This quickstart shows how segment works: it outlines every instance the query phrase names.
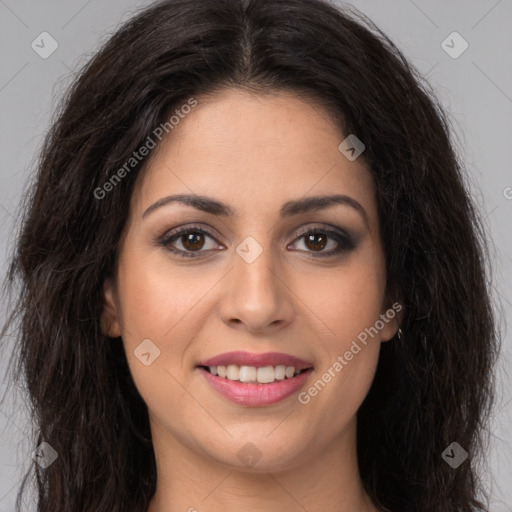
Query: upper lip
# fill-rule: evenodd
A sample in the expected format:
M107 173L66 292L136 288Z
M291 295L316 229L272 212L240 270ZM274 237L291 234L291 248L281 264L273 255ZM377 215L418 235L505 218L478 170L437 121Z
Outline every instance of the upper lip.
M290 366L300 370L312 367L312 363L306 361L300 358L288 354L275 352L258 353L254 353L243 351L234 351L221 354L200 362L197 366L226 366L230 365L262 367L267 366L275 366L279 365Z

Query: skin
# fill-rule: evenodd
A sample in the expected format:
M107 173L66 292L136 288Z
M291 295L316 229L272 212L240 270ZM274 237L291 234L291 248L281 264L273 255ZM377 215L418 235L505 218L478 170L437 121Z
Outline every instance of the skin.
M131 200L129 217L120 245L118 274L105 282L105 307L101 323L109 336L122 336L131 374L148 407L157 465L158 484L148 512L200 511L329 511L336 512L377 511L362 488L356 457L356 413L371 385L377 365L380 343L393 338L399 326L398 314L307 404L301 404L296 393L278 403L262 407L240 406L217 394L196 366L200 361L228 351L245 350L258 353L274 351L295 355L315 365L304 392L347 351L363 330L373 325L397 298L386 296L385 263L373 180L361 158L350 162L337 148L345 136L321 106L294 94L281 92L259 95L229 88L209 97L197 98L198 104L153 152L148 166L139 177ZM363 206L367 219L351 206L338 205L281 219L279 207L288 200L335 193L349 196ZM197 258L180 258L157 242L161 235L192 222L212 231L195 242L201 252ZM216 216L177 202L157 208L143 218L144 211L158 200L172 194L200 194L226 203L236 214L231 218ZM296 234L301 226L346 230L356 241L356 248L326 258L316 256L337 248L338 242L330 237L325 247ZM264 250L256 260L248 264L235 250L248 235L254 238ZM133 353L144 339L151 339L161 354L147 367ZM262 456L251 468L236 453L250 441ZM179 250L190 248L180 236L171 244Z

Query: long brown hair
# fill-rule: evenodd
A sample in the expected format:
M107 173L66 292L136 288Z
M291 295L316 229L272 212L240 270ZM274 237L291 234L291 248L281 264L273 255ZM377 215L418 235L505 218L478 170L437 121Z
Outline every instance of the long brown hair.
M46 440L60 457L46 470L34 463L30 471L36 478L39 512L86 512L145 511L156 487L156 472L147 409L132 380L120 338L108 339L101 333L102 285L107 277L115 274L118 246L135 180L146 161L142 160L101 199L95 191L111 178L169 114L189 99L226 87L240 87L257 91L288 90L321 100L345 134L355 133L367 146L363 155L375 182L386 259L388 287L404 306L403 337L383 345L375 381L358 413L358 456L362 481L375 503L396 512L470 512L486 510L475 467L482 449L482 434L493 398L492 369L499 346L489 291L485 237L451 141L450 122L430 88L393 43L369 19L349 8L339 9L322 0L168 0L151 5L122 26L91 59L74 82L45 141L33 183L23 205L21 229L8 275L9 288L17 293L11 316L3 332L15 331L17 355L12 374L26 382L38 444ZM469 453L469 459L455 470L442 459L441 454L454 440ZM26 483L19 490L17 509Z

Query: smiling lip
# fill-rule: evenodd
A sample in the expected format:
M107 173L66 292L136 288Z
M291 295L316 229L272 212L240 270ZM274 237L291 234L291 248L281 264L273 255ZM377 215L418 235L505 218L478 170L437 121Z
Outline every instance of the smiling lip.
M286 398L303 387L313 370L313 365L305 360L288 354L273 352L258 354L247 352L239 351L221 354L201 362L198 366L200 372L211 386L220 394L239 405L252 406L262 406L274 404ZM292 366L297 370L303 371L294 377L263 384L257 383L244 383L211 374L205 367L212 366L226 366L230 365L259 367L283 365Z
M306 361L297 357L288 354L275 352L269 352L260 354L242 351L235 351L221 354L201 362L197 366L227 366L231 364L241 366L253 366L258 367L284 365L287 366L292 366L300 370L313 367L312 363Z

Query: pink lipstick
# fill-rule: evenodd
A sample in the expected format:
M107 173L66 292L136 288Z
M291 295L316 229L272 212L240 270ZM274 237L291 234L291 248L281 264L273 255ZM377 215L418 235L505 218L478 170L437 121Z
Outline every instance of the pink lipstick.
M253 406L263 406L276 403L286 398L303 387L313 370L313 364L298 357L283 353L271 352L260 354L248 352L239 351L221 354L198 363L198 369L212 387L219 393L230 400L240 405Z

